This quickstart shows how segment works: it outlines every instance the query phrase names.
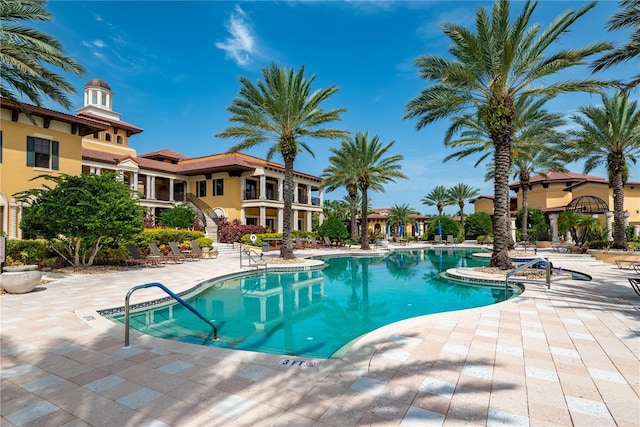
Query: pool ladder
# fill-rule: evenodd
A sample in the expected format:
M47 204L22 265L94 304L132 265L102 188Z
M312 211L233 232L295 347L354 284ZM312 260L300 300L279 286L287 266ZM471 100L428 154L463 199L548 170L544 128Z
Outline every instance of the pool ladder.
M241 248L240 253L240 267L244 267L242 258L243 252L248 258L248 266L250 267L255 264L257 271L262 265L266 273L267 269L267 265L263 257L263 253L262 253L250 248Z
M506 275L505 284L505 290L508 286L509 278L515 274L523 270L540 262L544 262L545 264L546 275L545 279L548 289L550 289L551 283L551 264L548 258L544 258L538 257L518 267Z
M125 298L125 339L124 348L130 348L129 329L130 331L130 316L129 312L130 304L130 297L136 290L153 287L157 287L161 289L171 297L209 325L212 329L211 333L207 337L206 341L212 340L218 340L217 328L214 323L207 319L192 306L161 283L157 282L153 282L142 285L135 286L129 290Z

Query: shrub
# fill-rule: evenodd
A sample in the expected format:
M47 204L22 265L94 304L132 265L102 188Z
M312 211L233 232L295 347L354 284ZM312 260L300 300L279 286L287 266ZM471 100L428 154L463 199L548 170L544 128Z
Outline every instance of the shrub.
M262 226L250 225L243 225L237 218L230 223L223 219L219 227L220 242L225 243L232 243L241 241L242 236L249 234L263 234L266 232L266 228Z
M344 241L349 235L347 228L344 224L337 216L332 215L324 222L319 226L317 231L319 236L323 237L327 236L333 241Z
M442 215L444 216L437 216L433 217L427 231L428 240L434 240L434 236L438 233L438 222L440 222L442 229L442 236L451 235L457 237L460 233L461 227L459 223L450 217Z
M193 226L194 218L196 218L196 214L186 205L179 205L163 211L160 216L161 226L185 229Z
M590 249L604 249L609 248L611 242L607 240L591 240L586 243L586 246Z
M489 235L492 231L493 226L492 222L491 217L488 213L484 212L476 212L468 216L465 222L465 236L472 239L479 238L479 236Z

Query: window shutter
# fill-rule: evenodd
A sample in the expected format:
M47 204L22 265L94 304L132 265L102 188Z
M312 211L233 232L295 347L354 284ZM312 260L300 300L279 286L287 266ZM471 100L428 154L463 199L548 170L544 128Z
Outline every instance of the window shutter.
M34 149L35 142L34 137L28 136L27 137L27 153L26 166L35 166L35 147Z
M59 142L57 141L52 141L51 144L51 151L52 155L51 162L51 167L54 171L59 169Z

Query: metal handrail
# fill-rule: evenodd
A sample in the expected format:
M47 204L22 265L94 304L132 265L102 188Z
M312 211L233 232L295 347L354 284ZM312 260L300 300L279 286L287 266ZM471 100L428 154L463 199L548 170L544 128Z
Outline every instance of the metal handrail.
M523 270L541 261L545 262L547 288L550 289L551 278L551 264L548 258L543 258L539 257L532 260L522 265L510 272L506 276L505 283L505 287L509 286L508 285L509 278L518 272Z
M187 193L186 196L187 200L195 206L202 214L207 216L213 220L219 227L220 223L220 217L215 213L215 209L212 208L205 202L192 193Z
M248 256L249 262L249 267L251 267L252 260L258 269L260 265L261 260L263 263L263 253L247 247L241 246L240 253L240 267L243 267L242 257L242 253ZM254 259L253 254L255 254L259 259ZM266 270L266 262L264 265Z
M130 318L129 313L129 302L131 296L136 290L153 287L158 287L167 293L167 294L208 324L212 327L212 332L207 337L206 341L212 340L218 340L217 328L210 320L206 318L188 303L165 286L157 282L153 282L142 285L135 286L129 290L125 298L125 344L123 348L130 348L129 331L129 323Z

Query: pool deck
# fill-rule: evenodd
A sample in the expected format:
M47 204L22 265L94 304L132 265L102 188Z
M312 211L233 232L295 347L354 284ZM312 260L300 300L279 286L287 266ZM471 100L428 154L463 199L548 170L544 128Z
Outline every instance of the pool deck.
M116 273L60 277L28 294L0 296L1 370L1 426L11 426L353 426L640 426L640 300L626 280L639 274L588 257L555 253L540 249L537 256L548 256L556 266L588 273L594 278L589 283L565 279L553 282L551 288L532 283L521 296L493 306L410 319L376 330L355 343L340 360L308 359L197 346L131 333L132 348L123 349L123 327L98 316L96 310L124 305L124 295L132 286L157 281L180 293L201 280L241 270L238 253L221 253L219 258L156 268L140 268ZM161 297L158 289L137 290L133 303ZM295 251L298 257L349 250L344 249ZM309 361L317 361L317 366L298 366Z

